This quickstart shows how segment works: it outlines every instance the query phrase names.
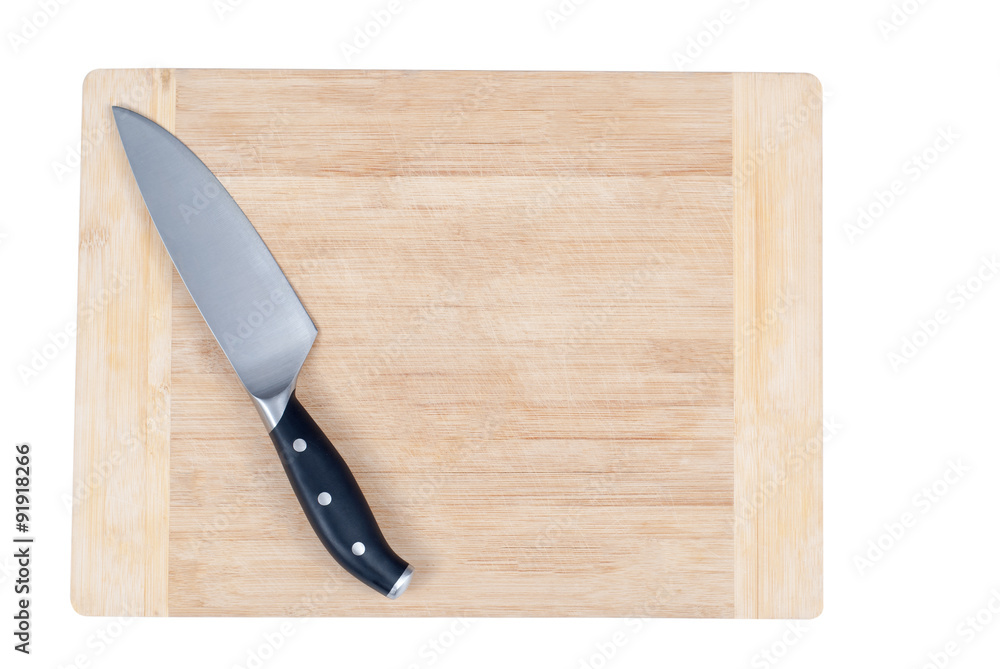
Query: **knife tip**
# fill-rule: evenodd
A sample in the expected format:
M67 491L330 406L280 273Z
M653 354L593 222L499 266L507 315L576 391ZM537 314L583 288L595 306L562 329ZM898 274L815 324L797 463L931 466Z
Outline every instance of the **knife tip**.
M142 116L135 112L120 106L112 105L112 111L116 124L119 125L123 119L132 116Z

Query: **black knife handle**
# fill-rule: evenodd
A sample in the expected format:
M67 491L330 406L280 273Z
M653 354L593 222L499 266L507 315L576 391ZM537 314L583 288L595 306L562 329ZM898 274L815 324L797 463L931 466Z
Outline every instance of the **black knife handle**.
M281 418L270 434L286 473L308 519L322 543L341 566L361 581L391 599L398 597L408 584L412 568L389 547L360 488L344 460L301 404L293 392Z

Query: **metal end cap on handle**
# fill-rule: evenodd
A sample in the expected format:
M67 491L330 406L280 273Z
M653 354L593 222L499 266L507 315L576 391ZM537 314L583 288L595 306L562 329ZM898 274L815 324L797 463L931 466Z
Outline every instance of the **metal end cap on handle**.
M393 600L397 599L406 590L410 583L414 569L411 565L408 565L404 571L391 589L386 595L388 599Z

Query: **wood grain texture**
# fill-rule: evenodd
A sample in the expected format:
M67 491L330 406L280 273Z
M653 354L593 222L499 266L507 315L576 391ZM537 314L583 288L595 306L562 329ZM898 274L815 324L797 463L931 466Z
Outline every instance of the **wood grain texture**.
M73 541L71 599L77 612L90 615L167 615L167 561L168 557L171 286L172 264L153 227L123 156L111 113L111 104L130 106L172 130L175 110L173 74L168 70L93 71L84 82L81 177L81 209L73 507Z
M700 74L177 70L173 129L219 177L253 221L319 327L319 337L299 379L299 397L342 452L360 482L391 545L417 568L413 584L402 599L388 602L341 571L313 536L253 408L175 272L158 332L168 344L169 493L169 560L156 563L166 584L166 604L155 612L176 615L564 615L732 617L741 613L739 530L734 531L737 460L756 451L733 447L736 418L737 264L742 248L734 230L734 141L740 142L733 76ZM142 205L121 153L93 166L132 208ZM132 533L130 523L75 527L74 546L101 546L102 536ZM86 430L101 409L88 379L78 379L79 422ZM91 474L93 445L78 432L77 482ZM146 342L108 332L104 345L147 356ZM113 264L83 266L80 284L105 279ZM136 582L105 582L99 588L133 598ZM129 222L109 215L109 237L127 233ZM89 105L108 105L108 93L95 88ZM93 367L108 362L81 347Z
M472 615L629 615L642 605L659 615L732 615L732 341L731 136L731 78L624 75L580 75L459 73L316 73L178 72L177 132L223 181L268 243L321 331L300 378L298 395L329 433L358 477L391 544L419 573L405 597L390 603L340 571L312 534L250 404L182 285L176 282L169 610L179 615L223 614ZM218 522L212 515L219 508L233 510Z
M734 235L736 341L735 354L736 616L741 617L812 618L822 611L822 470L821 177L821 129L822 91L818 80L808 75L742 74L734 75L734 174L735 196Z

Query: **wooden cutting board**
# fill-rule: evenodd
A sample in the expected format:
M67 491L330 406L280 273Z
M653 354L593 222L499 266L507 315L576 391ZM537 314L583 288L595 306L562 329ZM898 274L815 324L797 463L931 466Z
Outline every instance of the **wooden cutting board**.
M821 89L815 77L794 74L109 70L88 75L84 88L72 581L72 602L80 613L102 615L299 615L813 617L821 611ZM326 554L301 512L256 412L175 272L146 212L111 120L112 103L144 113L174 132L215 172L255 224L320 330L299 380L300 398L338 447L358 478L391 545L417 569L405 596L391 602L352 579Z

